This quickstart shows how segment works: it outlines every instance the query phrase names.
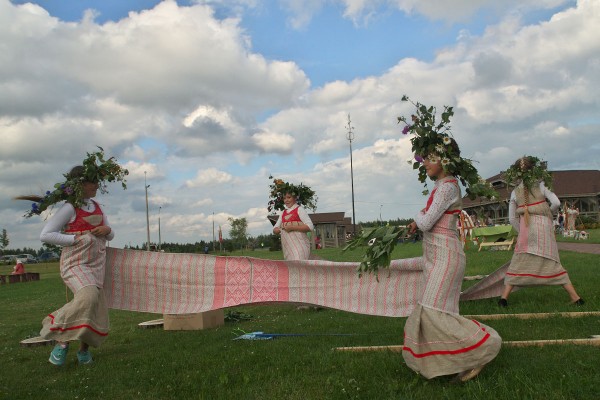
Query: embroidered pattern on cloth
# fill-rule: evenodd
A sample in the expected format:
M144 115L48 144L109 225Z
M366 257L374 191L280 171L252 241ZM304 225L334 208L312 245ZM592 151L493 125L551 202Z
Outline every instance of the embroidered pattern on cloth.
M423 293L423 261L421 257L392 261L390 269L379 273L379 282L374 275L365 275L360 279L356 272L359 262L334 262L319 260L285 261L237 257L218 257L200 254L181 254L150 252L127 249L107 248L107 262L104 286L109 308L152 313L177 314L196 313L244 304L268 302L290 302L307 303L355 313L394 317L409 316Z

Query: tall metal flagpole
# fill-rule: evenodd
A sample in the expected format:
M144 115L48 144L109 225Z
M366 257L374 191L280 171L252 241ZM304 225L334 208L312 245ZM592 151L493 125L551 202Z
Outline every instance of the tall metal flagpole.
M145 193L146 207L147 227L147 251L150 251L150 237L149 218L148 199L148 187L151 186L146 184L146 171L144 171L145 177Z
M352 142L354 138L354 128L351 124L350 114L348 114L348 121L346 138L349 140L350 156L351 176L352 198L352 210L353 216L352 220L353 224L353 231L354 237L356 234L356 229L355 208L354 195L353 174L353 170L352 147Z

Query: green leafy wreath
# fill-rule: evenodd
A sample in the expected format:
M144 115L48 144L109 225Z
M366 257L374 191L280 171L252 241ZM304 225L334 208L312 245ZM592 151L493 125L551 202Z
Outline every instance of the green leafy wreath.
M16 199L33 201L31 207L24 216L27 218L40 214L57 203L64 201L68 202L76 208L83 206L83 182L94 182L99 184L99 189L101 193L108 193L106 182L121 181L123 189L126 189L126 183L125 176L129 173L127 169L122 168L116 161L115 157L105 158L104 151L102 147L97 146L100 150L92 153L87 153L87 157L82 161L83 173L77 176L72 176L68 173L64 174L65 181L54 184L54 190L46 192L44 196L34 195L28 195L16 197Z

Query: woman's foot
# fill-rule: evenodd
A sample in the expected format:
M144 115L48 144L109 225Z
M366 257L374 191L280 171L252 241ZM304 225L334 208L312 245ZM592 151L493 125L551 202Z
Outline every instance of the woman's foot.
M577 300L572 302L571 304L575 305L576 306L582 306L586 303L585 302L581 297Z
M78 362L80 365L84 365L93 363L93 359L89 350L79 350L77 354Z
M456 376L453 380L454 383L463 383L476 377L482 370L485 366L486 365L481 365L472 369L465 371L462 372L456 375Z
M66 359L69 348L68 343L60 343L56 344L51 353L49 358L49 362L57 366L61 366L65 364Z
M505 308L508 307L508 303L507 299L501 298L498 301L498 306Z

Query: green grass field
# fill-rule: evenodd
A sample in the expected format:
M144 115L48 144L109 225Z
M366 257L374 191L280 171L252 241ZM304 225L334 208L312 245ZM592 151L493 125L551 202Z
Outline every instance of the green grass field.
M475 379L462 385L451 384L448 376L427 381L406 367L400 354L389 352L367 352L355 353L332 351L334 347L393 345L401 344L404 319L368 316L332 310L299 310L293 305L269 305L237 307L232 309L252 316L251 320L226 324L220 328L198 331L165 331L161 329L140 329L138 323L163 317L159 315L110 310L111 334L102 347L92 350L96 363L86 367L77 366L74 347L64 367L57 368L47 362L51 346L21 347L19 342L28 337L37 336L43 316L65 304L65 288L59 276L57 263L28 266L28 271L41 273L41 281L0 285L0 399L130 399L404 399L600 399L600 347L561 345L521 348L503 347L498 357ZM579 308L569 305L567 293L559 287L531 288L515 292L511 297L509 310L499 309L494 299L461 303L461 314L479 314L574 311L600 311L600 268L597 255L561 252L562 261L578 291L586 300L586 306ZM583 338L600 334L600 317L591 317L526 320L510 319L485 322L498 331L505 341L543 339ZM477 251L473 245L467 249L467 275L489 273L511 258L512 251ZM261 341L233 340L241 330L246 332L297 333L310 335ZM339 261L359 261L361 254L357 251L345 253L333 248L317 251L322 258ZM422 254L420 243L398 245L393 258L411 257ZM236 254L257 257L282 258L281 252L256 251ZM0 274L10 273L12 266L1 266Z

